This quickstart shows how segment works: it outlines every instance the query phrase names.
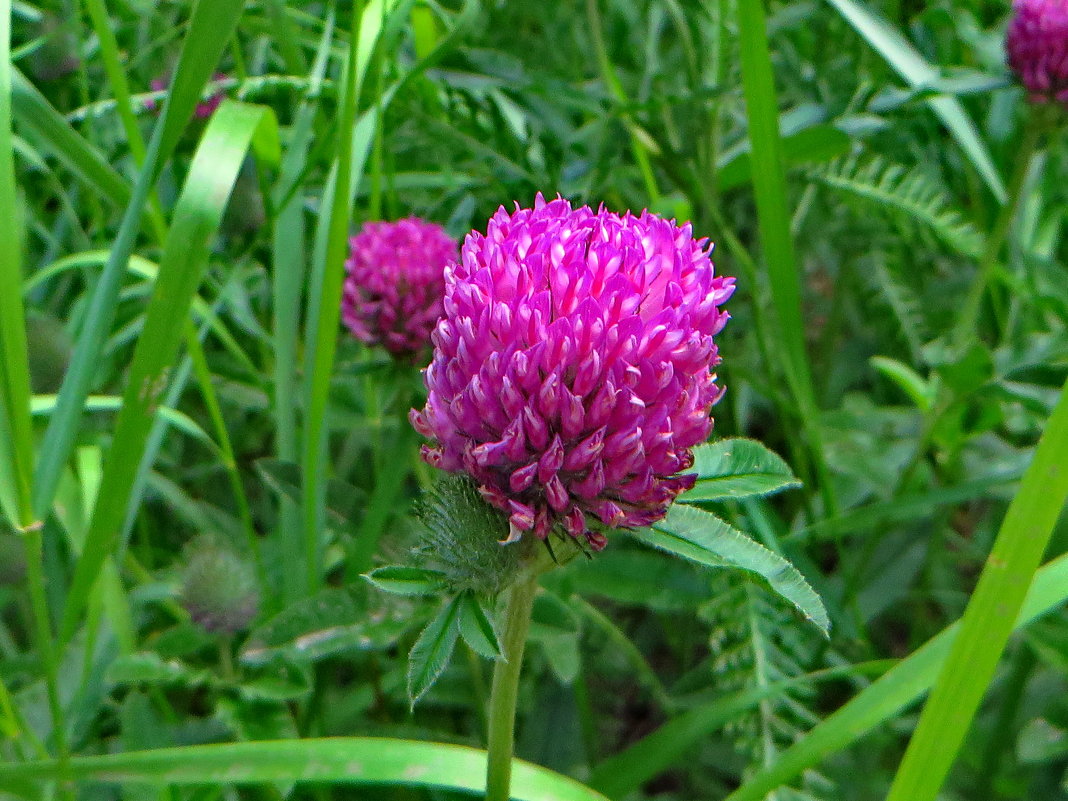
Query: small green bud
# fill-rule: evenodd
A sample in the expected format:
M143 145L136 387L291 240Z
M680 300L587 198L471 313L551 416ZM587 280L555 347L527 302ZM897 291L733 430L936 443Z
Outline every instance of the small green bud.
M179 600L195 622L209 633L232 634L247 628L259 612L259 595L254 573L248 562L232 549L206 536L194 540L186 549L187 562Z

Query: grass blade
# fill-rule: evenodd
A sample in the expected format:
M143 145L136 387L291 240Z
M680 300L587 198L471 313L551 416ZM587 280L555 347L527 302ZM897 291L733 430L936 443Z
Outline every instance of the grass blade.
M13 789L31 781L43 782L62 780L81 782L138 783L178 786L214 784L222 786L297 781L445 788L476 793L483 792L486 752L465 746L384 738L331 738L197 746L72 759L65 769L55 761L0 765L0 787ZM518 801L605 801L604 796L569 778L532 764L515 760L511 795Z
M934 801L956 757L989 684L1012 631L1014 622L1068 496L1068 472L1063 464L1068 448L1068 386L1066 382L1018 491L1010 505L978 583L961 620L958 637L926 705L889 793L888 801Z
M26 556L26 576L33 613L33 635L44 673L54 740L61 759L65 761L67 754L65 714L59 698L57 657L46 593L43 549L42 522L33 514L32 493L34 446L31 413L31 385L25 311L22 289L22 251L21 220L15 180L12 123L11 0L0 0L0 399L2 403L0 433L9 438L1 455L10 460L2 475L10 487L5 491L7 511L18 516L12 520L21 533Z
M312 72L308 95L296 115L289 143L275 188L275 201L279 206L272 246L273 271L272 282L274 316L272 338L274 349L274 409L276 428L276 455L282 461L296 463L300 457L296 410L300 308L307 271L305 223L300 178L304 172L314 132L318 93L326 69L334 28L334 17L332 9L327 18ZM280 501L278 534L286 563L299 566L303 557L303 542L298 505L291 499L283 497ZM283 576L282 596L288 603L299 599L304 579L301 570L286 570ZM295 190L288 192L287 187L296 185Z
M374 110L369 111L356 125L358 99L375 44L384 26L386 14L393 11L396 0L374 0L363 9L360 2L353 5L349 52L347 59L335 166L322 204L331 211L320 224L315 250L316 258L309 296L306 329L305 429L302 456L303 481L302 518L305 552L305 592L316 592L321 581L321 531L323 518L325 434L330 384L335 358L344 272L355 184L363 170L375 128Z
M18 518L15 524L22 529L34 522L31 507L31 489L33 457L33 437L30 413L30 379L24 305L22 291L22 239L15 177L12 132L12 68L10 59L11 15L9 0L0 3L0 387L0 398L3 402L4 435L11 438L4 444L9 466L5 472L12 486L8 501Z
M33 85L16 68L12 67L12 110L21 125L33 132L40 141L49 146L50 152L91 188L116 205L123 206L129 203L131 196L131 187L97 149L82 137Z
M195 5L171 91L166 102L110 252L110 257L91 297L84 327L81 333L59 395L59 401L42 443L35 477L33 507L38 516L42 518L50 505L63 470L74 444L85 398L88 394L94 373L111 328L121 284L152 189L164 162L172 153L187 122L192 116L201 93L230 38L244 5L243 0L203 0Z
M724 801L759 801L772 791L859 739L874 727L885 722L919 699L935 682L959 631L959 622L941 632L809 732L806 736L778 755L776 762L758 771ZM1062 605L1068 598L1068 556L1062 556L1046 565L1036 573L1015 623L1017 630Z
M261 131L265 129L273 147L263 152L270 158L278 158L277 128L272 111L264 107L226 101L214 114L195 156L178 202L141 336L135 349L121 411L115 425L114 441L103 475L98 501L87 535L85 549L75 571L63 616L62 635L67 640L74 632L88 594L106 557L113 549L125 515L127 503L144 446L184 333L187 316L207 263L210 246L242 164ZM63 398L61 394L55 415L60 414Z
M809 452L820 478L819 485L829 510L832 514L836 507L830 480L826 469L818 424L818 408L805 346L805 327L801 304L801 279L790 228L791 220L786 194L783 147L780 135L778 104L766 31L767 27L763 0L739 0L738 11L742 80L749 123L748 131L753 169L751 175L756 202L760 241L780 333L784 343L783 371L795 400L805 432Z

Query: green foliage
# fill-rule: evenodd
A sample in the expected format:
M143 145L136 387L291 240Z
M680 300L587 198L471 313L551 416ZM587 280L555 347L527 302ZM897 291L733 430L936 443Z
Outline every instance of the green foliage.
M1034 113L1004 67L1008 4L794 3L587 0L563 14L554 4L375 0L355 3L268 1L16 0L0 5L0 226L0 795L121 798L190 801L260 797L328 801L356 792L434 798L481 792L489 679L507 645L498 598L525 565L541 568L518 695L518 756L514 797L598 800L884 798L907 751L895 794L972 801L1061 799L1068 753L1068 633L1057 612L1068 594L1060 462L1068 337L1065 134ZM716 369L727 393L714 410L716 439L694 449L695 484L654 527L610 533L597 554L559 535L502 548L509 526L468 481L421 464L407 412L425 401L418 369L356 342L336 323L348 238L364 221L421 215L462 238L503 204L529 204L535 193L676 217L715 244L716 271L738 277ZM237 607L249 624L208 634L190 616L192 594ZM226 98L210 118L193 113L218 90Z
M952 207L948 198L934 183L919 171L888 163L878 158L865 161L841 161L813 174L819 182L868 202L867 210L899 212L902 217L918 225L925 226L947 245L963 256L977 257L982 247L982 237L972 224L965 220L960 212Z

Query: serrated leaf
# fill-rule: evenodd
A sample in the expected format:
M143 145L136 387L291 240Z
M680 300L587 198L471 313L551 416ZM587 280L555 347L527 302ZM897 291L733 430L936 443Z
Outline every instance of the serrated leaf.
M409 657L408 680L408 692L412 708L430 688L445 669L452 655L459 632L459 609L461 596L457 596L443 606L420 635L411 650Z
M490 612L484 608L479 598L471 590L460 594L459 631L465 642L475 651L486 658L496 660L502 658L502 647Z
M403 566L387 566L372 570L362 576L377 588L390 593L400 595L427 595L439 592L445 585L445 575L439 571L423 568Z
M679 500L685 502L710 501L762 496L801 486L789 467L779 456L755 440L740 438L729 438L694 449L694 470L697 474L697 483L693 488L682 495Z
M763 577L775 592L788 601L825 633L829 630L830 623L823 602L797 569L782 557L764 547L716 516L692 506L675 505L669 511L666 517L652 527L634 531L632 535L646 544L710 567L737 567Z
M142 652L118 657L107 669L107 683L114 685L140 684L155 685L175 685L191 688L216 684L217 678L209 671L192 668L177 659L164 660L157 654L150 652Z
M332 588L321 592L284 610L252 632L240 654L240 662L249 665L263 665L279 657L296 662L319 660L343 651L386 647L392 644L411 624L412 604L394 599L386 606L371 609L355 588Z

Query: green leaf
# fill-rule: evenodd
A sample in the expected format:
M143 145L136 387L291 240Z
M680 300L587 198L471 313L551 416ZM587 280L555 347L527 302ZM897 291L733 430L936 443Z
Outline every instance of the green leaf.
M419 637L413 646L409 656L408 679L408 692L412 707L430 688L447 666L453 652L459 631L459 612L461 595L444 604Z
M846 20L887 62L892 68L914 88L924 88L938 83L942 77L939 70L931 64L892 26L855 0L827 0ZM947 128L1000 203L1005 203L1007 198L1005 187L978 130L957 97L939 96L927 99L927 104Z
M262 673L241 683L239 690L243 697L251 701L284 702L298 700L309 695L312 690L312 677L310 669L307 665L291 662L287 660L276 660Z
M826 633L829 629L830 622L823 604L819 597L796 568L780 556L764 547L716 516L691 506L675 505L669 511L666 517L652 527L634 531L632 535L646 544L710 567L736 567L753 573L765 579L773 590L789 602Z
M922 226L934 233L940 240L960 254L972 258L978 258L983 248L983 236L973 224L967 220L944 189L920 170L891 163L879 157L861 160L846 159L810 173L813 179L831 188L868 202L868 206L878 211L893 211L906 220Z
M496 627L491 617L491 613L484 608L480 600L473 591L467 590L460 595L459 626L460 633L466 643L476 652L488 659L500 659L502 655L502 648Z
M888 795L888 801L933 801L940 791L995 672L1025 598L1068 497L1068 472L1065 468L1065 455L1068 451L1068 384L1067 380L1018 491L1009 507L974 592L961 620L961 627L946 664L933 689Z
M226 100L213 114L193 161L177 205L142 332L135 349L111 450L108 454L99 499L87 535L85 549L75 571L63 615L62 638L71 638L90 590L103 563L117 542L144 447L184 336L188 313L207 264L211 245L244 159L261 129L267 129L269 146L259 155L274 160L278 154L277 125L271 109ZM51 424L61 418L72 391L65 380Z
M53 782L169 785L174 786L217 785L222 787L290 781L361 785L384 785L443 788L483 794L486 765L486 752L464 746L384 738L328 738L198 746L56 760L0 763L0 787L24 786L28 782ZM517 759L513 763L511 797L517 801L606 801L605 797L567 777Z
M931 409L936 397L936 389L927 381L909 366L898 360L881 356L873 356L869 360L873 368L889 379L895 384L909 397L919 410L925 413Z
M402 566L386 566L371 571L363 576L371 583L380 589L393 594L404 595L430 595L440 592L445 584L445 575L438 571L422 568Z
M303 600L279 613L251 633L240 653L240 662L249 665L261 665L280 658L295 662L319 660L344 651L385 647L392 644L411 624L412 605L394 600L387 606L369 608L366 599L353 588L331 588Z
M106 676L108 682L113 685L141 685L179 686L189 688L214 685L218 683L216 678L210 671L192 668L176 659L164 660L154 652L140 652L118 657L108 668Z
M579 629L579 621L574 611L566 603L553 593L546 591L541 591L536 597L532 608L531 621L531 632L535 634L545 632L556 634L561 633L576 633Z
M539 644L552 670L562 684L569 685L581 670L581 655L579 647L580 619L571 606L552 592L541 590L534 600L528 637L530 641Z
M927 692L937 679L958 633L960 624L955 623L930 640L853 698L793 745L778 755L774 763L760 769L723 801L759 801L776 789L833 754L840 752L869 732L872 728L893 718ZM1016 630L1068 602L1068 556L1061 556L1037 571L1015 623Z
M58 404L40 448L34 484L34 512L43 518L50 506L59 481L76 439L84 401L90 389L113 322L122 282L154 184L200 99L200 92L210 76L232 34L244 6L243 0L215 0L195 3L175 73L174 82L112 245L109 259L90 297L83 326L58 399ZM191 246L187 255L179 247L196 243L203 231L190 238L198 224L199 205L217 206L220 214L230 190L221 193L220 179L239 168L244 152L236 165L215 163L216 150L231 132L227 130L237 112L228 112L222 116L230 118L225 126L219 124L219 108L209 124L191 172L197 180L187 179L185 188L198 197L181 209L183 199L193 200L184 191L173 224L181 230L167 239L177 261L200 250ZM68 640L80 605L87 594L86 582L98 571L94 565L103 555L94 552L69 596L73 601L61 635ZM160 332L145 328L149 338ZM178 226L179 211L186 220ZM247 134L250 141L256 128Z
M697 484L678 499L684 502L711 501L762 496L801 486L801 482L795 477L787 464L776 454L755 440L732 438L694 448L694 465L692 469L697 475Z

